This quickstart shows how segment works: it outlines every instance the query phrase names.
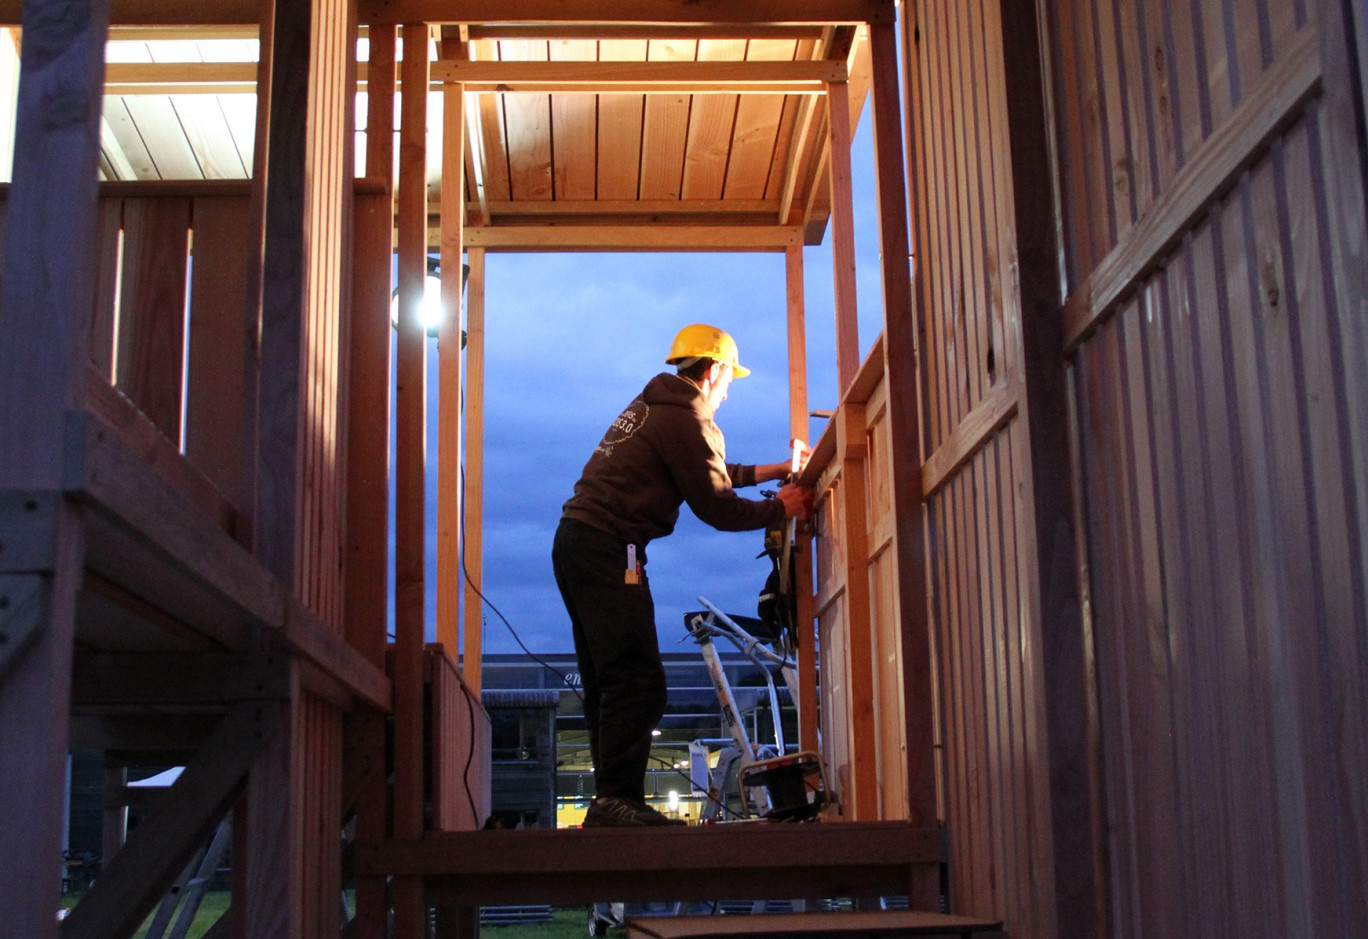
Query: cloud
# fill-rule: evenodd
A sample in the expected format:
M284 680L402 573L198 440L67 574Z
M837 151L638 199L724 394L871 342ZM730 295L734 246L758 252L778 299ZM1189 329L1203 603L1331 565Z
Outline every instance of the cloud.
M676 330L690 322L710 322L731 332L752 375L735 383L718 416L731 462L763 463L786 458L789 435L789 377L785 264L783 254L490 254L486 255L486 356L483 506L483 591L493 607L481 605L486 653L520 652L500 613L535 654L571 652L569 624L550 569L551 540L561 512L586 459L610 422L656 372L667 370L663 360ZM701 594L727 612L752 615L768 570L761 532L720 533L697 521L684 506L676 533L649 546L649 568L661 646L674 652L691 648L682 620ZM831 256L829 243L805 251L808 408L833 409L837 403ZM861 354L866 354L882 325L868 132L856 136L856 235ZM429 422L429 514L428 623L435 608L436 416ZM821 434L826 422L810 419L811 437ZM429 369L430 394L435 398L435 361Z

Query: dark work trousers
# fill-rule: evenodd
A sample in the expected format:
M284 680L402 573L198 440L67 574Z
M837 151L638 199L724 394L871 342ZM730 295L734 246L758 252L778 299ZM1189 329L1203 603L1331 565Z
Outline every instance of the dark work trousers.
M556 581L570 617L581 680L597 797L615 796L644 802L644 781L652 740L652 733L666 709L666 679L658 648L652 597L643 571L639 585L624 582L627 565L626 542L577 521L562 518L555 536L552 555ZM644 549L638 545L637 559L644 561Z

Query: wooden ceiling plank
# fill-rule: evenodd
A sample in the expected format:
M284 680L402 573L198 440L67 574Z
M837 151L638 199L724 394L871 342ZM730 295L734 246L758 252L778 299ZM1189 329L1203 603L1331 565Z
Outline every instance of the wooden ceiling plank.
M571 5L561 0L468 0L456 6L445 0L362 0L359 7L361 22L458 22L451 16L458 11L461 21L472 23L673 23L697 25L730 23L779 25L877 22L893 23L896 15L893 0L805 0L800 4L787 0L589 0ZM155 5L155 0L120 0L124 3Z
M724 194L729 198L764 199L784 112L786 96L749 95L739 97Z
M217 96L217 104L228 126L232 139L249 177L254 163L257 103L255 94L226 94Z
M692 101L686 146L681 195L683 199L720 198L723 194L731 153L739 95L699 95ZM697 63L711 65L745 59L746 41L737 39L705 39L698 41Z
M639 198L680 198L683 176L682 169L689 122L690 98L685 94L654 94L646 96L642 141ZM697 41L649 41L647 51L648 61L692 65L697 53Z
M645 97L640 94L614 94L597 95L598 120L597 124L598 152L610 152L616 155L611 159L597 160L597 195L600 199L617 200L633 200L638 196L640 179Z
M155 178L170 179L200 179L203 174L197 159L187 140L179 119L169 97L162 95L127 96L123 99L134 124L144 138L152 138L165 143L156 156Z
M550 100L547 94L501 95L506 126L505 136L509 158L510 196L513 200L540 200L553 198ZM523 62L544 62L548 54L548 42L530 41L504 41L500 43L500 57L514 57ZM447 67L477 64L473 63L438 63Z
M585 93L562 93L550 95L552 130L552 174L555 199L593 199L596 192L597 176L596 101L594 95ZM598 57L598 43L592 40L563 39L549 42L549 52L552 62L594 62Z
M139 179L156 178L156 168L142 138L138 133L132 117L128 112L125 99L121 97L106 97L103 110L103 127L107 127L111 141L118 146L117 155L104 141L105 135L102 128L102 146L106 151L112 163L118 170L120 179Z
M511 185L506 143L503 96L492 94L475 95L478 118L472 122L481 134L482 151L485 155L485 194L487 199L509 199L511 195Z
M234 136L225 114L219 107L217 101L206 101L198 96L172 96L171 103L181 121L187 141L197 157L204 179L244 179L250 176L248 166L235 143Z

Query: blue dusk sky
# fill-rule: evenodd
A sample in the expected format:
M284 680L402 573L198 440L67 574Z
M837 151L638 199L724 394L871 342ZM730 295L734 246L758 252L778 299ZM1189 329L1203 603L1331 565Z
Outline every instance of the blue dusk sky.
M534 654L543 655L573 651L569 622L551 573L550 549L561 509L590 453L610 423L655 374L669 369L663 361L675 332L688 323L707 322L731 332L752 375L734 382L716 418L726 437L728 462L763 463L787 459L789 434L785 269L783 253L486 254L486 381L483 592ZM752 615L768 571L761 532L721 533L699 522L685 505L674 533L649 545L649 567L661 650L691 651L682 620L701 594L726 612ZM830 224L822 245L804 249L809 409L833 409L837 403ZM882 327L871 139L867 112L857 129L853 151L860 344L863 359ZM436 341L429 342L429 366L427 623L429 638L435 636L436 534ZM488 605L483 609L485 653L514 653L522 651L500 617ZM826 421L810 418L811 436L816 440ZM739 491L756 499L769 485Z

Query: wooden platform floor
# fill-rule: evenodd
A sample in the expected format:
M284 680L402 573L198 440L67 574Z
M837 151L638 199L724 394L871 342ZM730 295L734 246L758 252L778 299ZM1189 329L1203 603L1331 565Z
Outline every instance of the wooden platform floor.
M884 912L765 914L761 915L660 917L628 921L627 939L695 939L699 937L734 937L738 939L783 939L790 936L821 937L897 937L914 936L923 939L996 939L1003 936L1000 922L918 911L890 911Z
M598 902L901 896L913 894L913 876L934 877L940 858L940 832L897 822L827 822L803 824L739 823L692 827L625 829L578 829L431 833L419 841L357 845L357 874L422 877L430 903L437 905L570 904Z

